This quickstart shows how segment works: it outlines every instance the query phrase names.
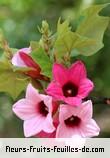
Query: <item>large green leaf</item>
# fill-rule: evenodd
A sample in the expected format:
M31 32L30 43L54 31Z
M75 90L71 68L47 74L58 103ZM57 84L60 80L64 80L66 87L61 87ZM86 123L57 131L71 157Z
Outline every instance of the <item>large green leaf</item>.
M72 32L70 27L69 26L69 22L67 21L63 22L62 24L59 22L58 21L57 34L57 38L55 42L55 46L54 47L56 51L56 55L57 59L59 59L63 57L65 55L69 56L70 55L71 55L72 50L77 48L81 48L87 46L89 46L94 43L94 40L93 39L89 39L88 37L81 36L77 33L76 32Z
M23 74L16 72L18 71L14 72L13 71L11 64L7 61L0 61L0 92L5 92L10 94L13 99L16 99L19 95L26 87L29 82L29 79L25 76Z
M62 57L67 56L67 57L71 56L75 56L80 54L88 56L93 54L95 53L103 47L103 36L106 29L108 25L109 21L109 17L107 17L99 16L99 12L105 7L109 4L103 5L96 5L92 6L85 10L81 17L82 17L76 32L71 31L71 28L68 21L61 23L59 19L57 27L56 39L54 44L55 54L58 60L62 59Z
M49 77L51 77L52 68L52 64L49 57L47 55L42 48L41 48L34 50L31 54L32 58L36 61L37 65L38 63L41 68L42 72L42 74L43 74Z
M94 40L94 42L89 45L85 47L78 48L79 54L86 55L84 56L89 56L95 53L99 50L104 46L103 41L103 36L106 29L108 25L109 21L109 17L104 17L99 15L99 13L102 9L108 5L109 4L104 4L100 5L97 5L91 6L84 11L82 15L83 17L81 22L79 26L76 31L76 33L81 34L79 35L84 36L92 40Z
M71 27L69 26L69 22L70 21L66 20L62 23L61 24L61 19L58 20L57 28L57 32L58 36L62 36L64 32L65 33L70 32L71 31Z

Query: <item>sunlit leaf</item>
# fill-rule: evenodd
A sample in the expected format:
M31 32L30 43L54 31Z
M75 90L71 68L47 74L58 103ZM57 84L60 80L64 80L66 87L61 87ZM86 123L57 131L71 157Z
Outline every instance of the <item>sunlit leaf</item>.
M17 72L13 72L13 70L10 63L4 61L0 61L0 92L5 92L9 94L10 94L13 99L16 99L19 95L26 87L29 82L29 78L28 78L24 75Z
M104 4L100 5L97 5L91 6L84 11L82 15L83 17L79 26L76 31L76 32L82 36L84 36L92 40L93 40L95 41L86 47L84 47L78 48L79 54L86 55L84 56L89 56L97 52L104 46L103 41L103 36L106 29L108 25L110 19L108 18L110 17L104 17L99 15L99 13L102 9L108 5L109 4Z
M76 32L72 32L70 26L69 28L69 24L68 21L65 21L65 22L61 24L61 23L58 22L57 34L57 38L55 42L55 46L54 47L56 51L56 56L59 61L64 55L70 56L72 51L77 48L81 48L86 46L90 46L92 42L93 44L94 42L94 40L92 39L86 38L88 37L81 36L77 33Z
M99 16L99 12L105 7L109 4L106 4L102 5L96 5L92 6L85 10L83 14L80 16L82 17L78 27L76 31L74 32L72 31L68 21L67 20L62 23L61 23L59 19L57 27L56 39L54 45L55 53L57 60L61 60L64 56L69 57L71 56L82 55L88 56L93 54L97 52L103 47L103 36L106 29L108 25L109 21L109 17L107 17Z
M49 57L47 55L42 48L40 48L37 50L32 52L31 55L36 62L38 64L40 64L38 65L42 68L41 69L42 74L47 75L45 76L51 77L52 68L52 64Z

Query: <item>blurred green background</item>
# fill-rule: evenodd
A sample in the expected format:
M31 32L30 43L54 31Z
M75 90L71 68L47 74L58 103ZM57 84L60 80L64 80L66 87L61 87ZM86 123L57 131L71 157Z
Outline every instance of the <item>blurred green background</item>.
M41 21L46 19L49 23L54 33L56 29L57 20L61 16L63 20L69 18L74 30L77 25L77 18L82 10L92 4L96 4L109 3L110 0L18 0L20 1L14 0L0 0L0 28L2 28L9 43L11 48L12 47L20 48L24 47L28 47L31 40L37 40L40 38L40 34L38 31L37 26L41 26ZM85 61L87 68L89 77L94 81L95 85L95 89L92 95L97 96L101 96L110 97L110 24L105 33L104 38L104 44L105 44L104 48L100 50L98 54L88 57L78 57ZM24 137L23 132L22 125L22 121L17 118L12 112L12 106L14 102L7 94L0 93L0 137ZM101 133L100 133L99 137L110 137L110 107L106 105L98 104L94 106L94 117L99 125L101 129ZM109 6L100 13L106 16L110 16L110 7Z

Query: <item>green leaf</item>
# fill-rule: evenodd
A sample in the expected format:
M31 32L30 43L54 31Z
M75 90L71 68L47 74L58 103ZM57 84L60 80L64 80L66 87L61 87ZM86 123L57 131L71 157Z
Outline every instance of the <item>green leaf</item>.
M17 72L13 72L11 65L8 61L0 61L0 92L5 92L9 94L10 94L13 99L16 99L19 95L26 87L29 82L29 78L28 78L24 75Z
M83 17L83 19L82 19L80 24L76 31L79 35L84 36L94 41L94 42L87 46L76 49L80 52L78 53L86 56L89 56L95 53L99 50L104 46L103 41L103 36L106 29L108 25L109 21L109 17L104 17L99 15L99 12L109 4L103 4L101 5L97 5L91 6L84 11L82 15Z
M69 22L70 21L66 20L62 23L61 24L61 19L58 20L57 29L57 33L59 37L61 35L62 37L63 33L66 33L71 31L71 27L69 26Z
M70 58L70 56L83 55L88 56L93 54L97 52L103 47L103 36L106 29L108 25L109 21L109 17L107 17L99 16L99 12L105 7L109 4L105 4L103 5L96 5L92 6L85 10L83 14L81 16L81 21L76 31L76 32L71 31L71 26L70 28L69 23L67 20L62 23L61 23L59 19L57 27L56 39L54 45L55 53L54 53L57 59L57 60L61 61L64 57Z
M39 42L35 41L31 41L30 44L30 48L31 46L32 51L39 49Z
M86 37L81 36L77 33L76 32L72 32L70 27L69 26L69 22L67 21L63 22L62 24L59 22L58 21L57 34L57 39L56 39L54 47L56 51L56 54L55 54L58 60L60 60L63 56L67 55L65 56L70 56L72 51L77 48L81 48L89 45L90 47L91 43L94 43L93 39L90 39Z
M51 77L52 65L52 64L49 57L47 55L42 48L40 48L37 50L32 52L31 54L32 58L36 61L37 65L38 63L40 67L41 67L42 73L43 74L49 77Z

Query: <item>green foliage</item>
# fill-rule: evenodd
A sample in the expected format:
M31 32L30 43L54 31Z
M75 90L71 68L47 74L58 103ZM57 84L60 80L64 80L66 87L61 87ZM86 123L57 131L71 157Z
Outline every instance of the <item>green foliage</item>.
M33 40L30 44L32 51L31 55L32 57L41 68L41 73L46 76L51 78L52 68L52 61L56 60L60 62L70 62L70 57L80 55L89 56L95 53L100 49L103 47L103 37L105 30L106 29L108 25L109 19L108 17L103 17L98 15L101 10L108 5L94 5L96 6L92 6L85 10L83 14L80 22L78 27L75 32L72 31L72 27L69 26L69 22L66 20L62 24L60 18L57 25L57 31L53 36L51 31L50 30L49 24L45 21L42 22L42 26L39 30L42 36L39 42ZM20 68L12 65L10 61L13 55L16 51L16 49L14 49L10 48L7 42L4 37L4 36L1 30L0 33L0 46L3 50L3 54L0 63L0 91L7 92L13 97L13 99L17 98L20 93L24 90L29 82L29 78L25 75L25 72L27 72L32 69L30 68Z
M72 32L70 26L69 28L69 23L70 22L66 21L61 24L59 20L57 30L57 38L55 42L55 44L56 56L58 60L62 58L63 56L67 57L70 56L72 51L77 48L81 48L83 47L90 46L92 42L93 43L94 41L93 40L83 36L81 36L77 33L76 32Z
M32 58L36 61L36 63L40 65L42 71L42 75L43 74L51 78L52 68L52 64L49 57L48 56L44 51L42 48L39 48L35 50L31 53Z
M18 71L13 72L13 70L12 66L9 62L4 60L5 61L0 61L0 92L5 92L9 94L10 94L10 96L14 99L16 99L19 95L26 87L29 81L29 80L26 76L22 74L17 72Z
M79 54L81 54L87 56L93 55L93 54L97 52L104 46L103 41L103 36L106 29L108 25L110 19L109 17L105 17L101 16L98 15L100 11L108 5L109 4L105 4L101 5L97 5L91 6L85 10L83 14L81 15L84 16L82 21L76 31L76 32L82 36L84 36L94 41L87 47L78 48Z
M32 40L36 42L31 45L33 49L37 47L36 40L40 39L40 34L37 30L37 26L40 26L42 20L46 19L49 23L53 32L55 32L57 19L61 16L63 21L69 17L72 29L75 30L78 24L82 25L80 24L85 20L87 16L81 14L80 22L77 18L81 12L82 8L87 7L89 2L92 4L98 4L110 2L110 0L93 0L87 1L79 0L44 0L17 0L19 1L11 0L0 0L0 27L4 32L10 46L19 49L19 48L28 47L29 45L29 41ZM95 84L95 88L93 94L93 95L97 96L101 96L110 97L110 61L109 57L110 51L110 24L104 36L104 48L100 50L100 53L97 53L89 57L85 56L81 56L73 57L71 61L75 61L76 59L80 59L84 61L86 65L88 72L89 77L92 79ZM0 93L0 137L24 137L22 130L22 125L20 120L13 116L11 107L14 103L10 97ZM94 106L94 114L99 120L97 118L97 123L100 122L101 127L101 133L100 137L110 137L109 122L109 116L110 118L109 111L109 107L104 105L99 104L99 105ZM110 15L110 7L105 7L105 9L101 11L101 15L107 16ZM80 49L73 49L71 55L75 56L82 52L82 48ZM14 67L14 71L19 71L19 68ZM33 85L37 88L35 79ZM98 28L97 26L97 31L101 28L100 24ZM95 26L92 33L96 32ZM4 53L0 50L0 56ZM51 51L54 52L58 54L59 53L54 50ZM95 20L91 21L91 24L96 21ZM13 53L17 51L15 50L16 51L12 51ZM83 32L84 30L86 28L83 28ZM84 2L84 5L81 3ZM93 37L93 41L95 40ZM79 36L82 37L82 35ZM1 70L1 64L0 67ZM1 71L0 74L1 77ZM55 36L56 38L56 33ZM97 116L98 113L98 118ZM94 44L95 47L95 43Z
M96 5L92 6L85 10L82 16L83 17L76 31L74 32L72 31L68 21L66 21L61 24L60 19L58 22L55 45L54 46L55 50L55 54L57 58L57 60L64 58L70 58L70 56L83 55L88 56L92 55L97 52L104 46L103 43L103 36L105 31L107 27L109 22L109 18L107 17L100 16L98 15L101 10L105 7L107 6L107 4L105 5Z

